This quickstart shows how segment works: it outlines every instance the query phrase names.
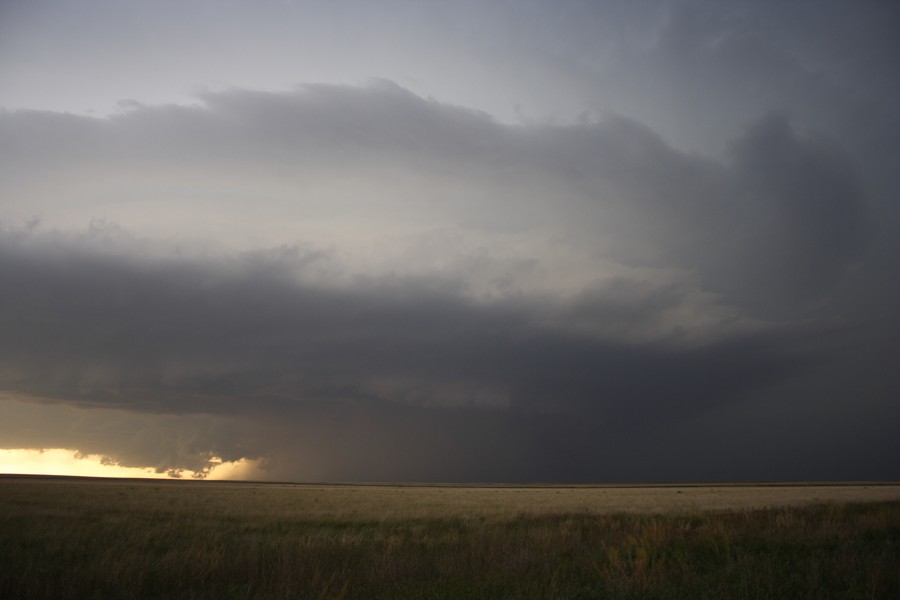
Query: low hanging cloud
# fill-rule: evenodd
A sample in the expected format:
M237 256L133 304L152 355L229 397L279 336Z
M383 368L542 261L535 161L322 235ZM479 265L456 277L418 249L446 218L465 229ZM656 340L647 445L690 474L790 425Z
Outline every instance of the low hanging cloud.
M58 403L106 415L111 410L148 416L140 436L129 435L135 420L120 416L125 425L106 448L91 428L71 430L62 438L83 439L82 450L112 455L125 465L199 469L213 455L229 460L270 456L273 473L292 474L286 449L319 457L310 471L292 471L309 477L390 478L423 474L424 463L409 464L402 459L417 443L417 457L437 460L433 473L462 478L473 452L492 454L483 477L497 476L511 465L503 451L529 452L520 436L543 438L541 422L588 421L602 428L648 428L716 409L801 371L805 358L781 347L789 332L746 333L690 348L669 340L635 343L580 329L587 320L644 321L680 302L678 290L645 294L631 289L624 304L588 296L561 302L522 298L479 304L429 281L399 280L364 281L351 288L314 286L296 277L319 259L298 251L234 256L229 259L146 259L95 249L77 238L32 234L26 238L3 240L0 274L8 285L0 305L5 335L0 343L0 385L5 399L39 404ZM478 441L462 458L439 458L471 435ZM142 446L140 440L173 441ZM516 440L509 448L502 432Z
M566 125L498 123L485 114L421 98L387 81L364 87L309 85L281 94L239 90L203 94L197 106L137 106L106 120L28 111L0 113L0 145L8 221L39 217L28 226L7 225L0 236L0 392L7 400L147 415L159 424L176 415L193 431L201 415L230 425L201 431L178 457L153 456L149 449L121 450L129 462L195 469L204 449L227 460L263 457L280 477L395 479L429 477L459 479L592 477L590 464L628 433L645 436L667 425L728 413L747 400L815 372L829 354L812 348L846 316L828 303L866 243L866 202L853 164L834 142L798 133L782 115L764 116L734 142L730 156L719 161L677 150L646 126L622 117ZM574 454L582 457L565 470L558 465Z
M516 297L476 303L437 278L367 278L352 285L328 286L305 282L302 275L324 258L317 252L292 249L247 253L217 259L175 258L140 259L123 246L119 253L91 250L76 238L34 234L23 240L3 240L0 273L8 286L0 305L3 323L4 388L15 393L85 405L169 413L245 414L277 408L278 404L380 400L429 406L556 412L587 409L616 417L632 410L631 404L659 403L665 389L680 389L692 398L685 410L715 402L714 398L779 375L792 364L766 349L783 334L776 329L736 331L719 339L687 344L676 335L630 339L629 333L682 306L689 289L657 289L622 282L568 299ZM701 374L715 362L724 370L720 378ZM654 372L652 384L640 373ZM569 392L550 393L557 385Z

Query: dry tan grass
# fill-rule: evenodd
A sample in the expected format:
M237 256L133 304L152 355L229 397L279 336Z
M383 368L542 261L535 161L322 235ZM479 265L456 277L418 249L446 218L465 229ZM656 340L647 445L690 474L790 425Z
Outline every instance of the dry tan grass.
M454 487L293 486L263 492L276 501L301 502L311 514L346 519L456 517L513 517L521 515L572 513L607 514L620 512L633 513L675 513L805 505L818 503L883 501L900 500L900 485L886 486L846 485L838 486L694 486L672 487Z
M357 521L434 518L513 518L518 516L568 513L601 514L625 513L670 514L795 506L825 503L900 501L900 484L825 484L620 486L520 486L341 485L131 480L91 480L60 478L0 478L1 485L21 484L49 486L47 491L76 496L95 496L99 487L121 487L124 493L133 490L141 493L121 495L121 502L152 505L161 510L199 510L244 516L263 515L297 519Z
M515 487L311 485L0 477L0 598L167 597L220 598L622 598L886 598L900 598L900 485L640 486Z

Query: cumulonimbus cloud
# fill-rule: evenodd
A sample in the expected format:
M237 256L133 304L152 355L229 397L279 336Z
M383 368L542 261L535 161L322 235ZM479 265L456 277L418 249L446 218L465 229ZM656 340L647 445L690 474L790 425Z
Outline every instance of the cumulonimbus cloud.
M497 451L496 473L514 463L512 456L578 422L581 436L556 457L582 446L599 453L585 422L608 434L726 410L751 394L798 377L816 361L810 340L827 326L808 311L824 302L865 243L865 201L852 164L834 143L798 134L782 116L767 116L745 131L728 159L717 160L679 151L646 126L623 117L573 124L502 124L481 113L420 98L392 83L361 87L309 85L284 94L239 90L205 94L197 106L137 107L117 117L97 119L27 111L0 114L0 153L10 216L39 215L43 224L29 228L6 227L0 238L1 391L13 398L159 415L199 415L283 423L271 440L256 432L243 451L227 446L215 432L200 438L231 456L285 455L285 448L330 449L321 471L356 476L364 464L389 477L393 471L355 457L363 446L326 439L352 432L359 440L393 437L405 443L378 456L388 463L420 443L420 456L437 456L472 434L472 449L445 471L458 474L479 453ZM419 466L399 462L396 473L420 473ZM289 422L304 434L294 445ZM96 219L84 234L85 216Z

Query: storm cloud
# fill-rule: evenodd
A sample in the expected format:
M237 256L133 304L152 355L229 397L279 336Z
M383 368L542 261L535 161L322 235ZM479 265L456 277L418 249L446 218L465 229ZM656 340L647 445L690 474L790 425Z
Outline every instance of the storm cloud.
M676 336L632 341L624 335L682 304L684 291L674 288L653 291L625 281L568 299L515 297L477 303L442 282L416 278L365 279L348 286L318 286L302 282L302 274L322 259L318 253L286 248L213 260L162 258L142 261L79 248L74 240L50 239L4 242L0 272L8 286L0 306L5 316L2 349L8 391L46 398L65 399L79 404L161 412L253 413L298 403L383 400L426 406L558 412L585 410L614 418L636 411L664 419L669 402L685 413L718 402L753 383L764 385L791 370L792 362L775 351L778 329L740 334L688 346ZM590 325L611 321L624 330L608 335ZM679 390L683 398L671 397L669 390Z
M371 36L393 30L438 55L462 33L487 70L529 99L526 108L495 115L503 85L481 96L447 78L431 80L443 98L424 93L421 81L375 78L361 84L232 85L195 91L188 102L128 100L102 115L20 107L0 111L0 399L2 447L69 447L129 466L204 471L216 460L259 459L266 477L309 480L554 481L896 477L897 443L885 423L895 420L900 387L889 361L898 349L896 198L897 115L884 107L898 90L876 84L882 47L862 41L852 60L871 59L869 72L840 69L814 38L760 29L783 9L662 2L595 9L569 2L547 22L548 6L524 2L516 24L501 25L505 11L462 3L443 16L458 25L427 40L409 32L436 27L437 9L423 8L402 25L373 19ZM525 114L542 106L569 108L581 102L571 118ZM311 2L309 15L330 23L332 9ZM560 92L555 100L528 81L533 76ZM483 31L463 18L479 14Z

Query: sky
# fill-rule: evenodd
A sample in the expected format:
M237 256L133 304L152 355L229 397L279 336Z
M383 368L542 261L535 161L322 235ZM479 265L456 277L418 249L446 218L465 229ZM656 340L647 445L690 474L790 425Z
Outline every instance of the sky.
M900 480L900 313L900 77L900 5L891 1L509 0L483 1L5 0L0 6L0 471L247 478L298 481L511 482Z

